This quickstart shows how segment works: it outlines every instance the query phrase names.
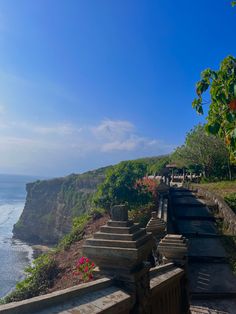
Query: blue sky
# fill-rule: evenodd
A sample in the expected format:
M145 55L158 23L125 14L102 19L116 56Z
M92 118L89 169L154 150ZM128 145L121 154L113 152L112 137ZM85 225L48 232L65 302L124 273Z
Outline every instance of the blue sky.
M152 0L85 0L0 0L0 172L57 176L85 171L126 159L163 154L170 152L177 146L183 143L187 131L205 119L196 115L190 105L194 96L194 86L202 70L208 67L217 68L221 60L229 54L236 55L235 28L236 10L231 7L229 1L200 0L196 1Z

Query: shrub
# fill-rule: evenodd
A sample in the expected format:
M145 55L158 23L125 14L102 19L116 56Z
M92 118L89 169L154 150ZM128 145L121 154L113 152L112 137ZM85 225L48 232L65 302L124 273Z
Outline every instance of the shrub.
M83 236L83 231L86 225L90 219L92 217L88 214L83 214L85 215L82 215L73 219L73 224L71 232L65 236L63 238L60 242L57 247L57 250L64 249L66 250L67 249L75 242L81 240Z
M224 197L224 198L226 202L231 208L235 213L236 211L236 193L232 193L228 195Z
M5 303L18 301L36 296L44 293L47 289L51 287L54 279L57 275L59 271L58 266L54 258L53 254L44 254L34 260L33 265L25 269L26 277L24 280L20 282L16 285L16 289L7 296L5 297L4 301Z

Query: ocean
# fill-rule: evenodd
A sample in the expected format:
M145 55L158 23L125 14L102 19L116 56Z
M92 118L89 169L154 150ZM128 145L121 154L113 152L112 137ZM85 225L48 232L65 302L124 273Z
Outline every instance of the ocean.
M0 298L5 296L14 289L15 286L18 281L24 278L24 269L32 263L33 249L28 245L18 240L12 238L12 232L13 226L18 220L24 208L26 193L25 187L26 183L34 181L36 179L31 177L8 175L0 175Z

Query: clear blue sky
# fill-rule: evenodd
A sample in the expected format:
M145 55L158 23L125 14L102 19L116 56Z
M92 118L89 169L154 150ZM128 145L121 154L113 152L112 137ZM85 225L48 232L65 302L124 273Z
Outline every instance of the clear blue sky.
M221 60L229 54L236 55L235 27L236 17L236 9L231 7L229 1L200 0L196 1L150 0L24 0L0 0L0 172L57 176L75 172L79 172L131 158L156 155L170 152L184 141L185 135L194 125L204 120L195 113L191 107L195 83L199 78L200 72L207 67L217 68Z

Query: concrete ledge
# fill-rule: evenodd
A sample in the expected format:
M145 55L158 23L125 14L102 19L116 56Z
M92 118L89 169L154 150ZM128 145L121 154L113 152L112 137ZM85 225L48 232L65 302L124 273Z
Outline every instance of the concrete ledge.
M173 263L169 263L167 264L155 267L150 270L150 278L151 276L150 284L152 292L153 293L155 293L155 291L160 289L164 286L169 285L170 281L175 280L179 280L176 278L180 278L184 276L184 271L182 268L176 267Z
M0 314L32 314L49 307L58 305L59 303L68 302L69 299L76 298L80 297L88 293L94 292L112 286L112 280L107 278L103 278L94 281L69 288L44 295L25 300L22 301L9 303L5 305L0 306Z

